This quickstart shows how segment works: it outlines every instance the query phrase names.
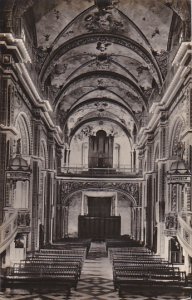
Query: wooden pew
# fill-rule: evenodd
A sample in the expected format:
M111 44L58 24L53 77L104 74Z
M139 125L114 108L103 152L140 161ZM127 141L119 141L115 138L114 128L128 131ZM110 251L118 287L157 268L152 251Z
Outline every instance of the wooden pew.
M149 286L162 286L166 284L170 286L182 286L186 285L186 276L185 272L180 272L179 268L175 268L172 264L158 256L153 254L148 251L140 250L135 249L119 248L117 252L115 248L109 249L109 253L113 266L113 276L114 286L121 294L121 290L127 287L133 287L139 285L144 287Z

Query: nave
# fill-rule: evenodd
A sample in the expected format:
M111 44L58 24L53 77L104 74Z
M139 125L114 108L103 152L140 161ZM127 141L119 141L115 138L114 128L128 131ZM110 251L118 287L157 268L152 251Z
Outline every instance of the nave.
M9 299L20 300L24 299L33 300L49 299L60 300L78 300L96 300L125 299L134 300L184 300L191 299L192 288L180 279L176 279L176 281L171 283L169 275L168 279L165 269L168 270L168 266L164 267L165 262L161 260L148 249L139 245L137 241L110 239L104 241L88 241L77 243L72 242L66 243L59 242L53 247L49 249L41 249L39 252L29 256L25 261L25 268L24 261L20 261L20 270L17 263L14 265L15 271L15 280L10 284L11 280L6 282L4 288L1 285L1 290L0 299ZM80 277L76 286L71 283L70 292L68 291L65 279L59 283L59 273L57 273L58 280L55 280L54 273L55 268L60 268L65 269L64 256L67 257L68 263L71 266L67 268L67 272L71 274L72 266L80 256L80 252L83 253L82 258L83 263L82 268L79 273ZM162 279L162 282L147 284L144 275L145 266L147 271L154 275L164 274L167 278ZM127 280L123 288L120 292L117 281L117 273L123 270L123 281L127 274ZM40 274L34 275L40 278L37 281L28 274L30 269L31 275L35 267ZM51 281L48 277L43 279L43 275L48 267L51 273ZM141 281L136 275L135 270L139 270L140 278L142 273L140 269L141 263L143 270L143 276ZM19 272L22 272L21 282L17 281L19 276ZM82 243L87 245L82 252ZM30 277L30 283L25 280ZM24 268L28 273L23 273ZM123 257L123 264L120 262ZM115 290L115 280L117 285ZM38 281L42 281L40 285ZM51 260L54 265L51 265ZM159 274L158 270L162 271ZM137 280L139 282L134 284Z
M0 0L0 261L1 299L91 299L159 299L186 299L190 297L190 285L186 282L192 279L192 73L191 4L189 0Z

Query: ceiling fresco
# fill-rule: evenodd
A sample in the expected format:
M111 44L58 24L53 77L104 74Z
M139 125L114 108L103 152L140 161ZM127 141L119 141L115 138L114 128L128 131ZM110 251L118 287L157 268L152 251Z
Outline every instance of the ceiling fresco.
M134 123L133 117L129 114L127 110L123 108L116 103L112 103L108 100L109 101L100 100L100 102L97 98L94 102L88 103L87 102L86 107L82 106L78 108L73 112L72 116L69 116L68 123L68 127L70 131L75 125L76 125L86 119L95 117L99 119L102 117L107 117L115 120L121 123L125 126L130 130L130 133L133 129Z
M113 122L122 129L126 128L127 132L132 137L133 128L139 129L142 125L141 119L146 116L153 101L157 101L157 96L161 91L164 79L166 75L169 56L168 46L173 17L176 9L168 0L85 0L78 1L73 0L35 0L32 7L36 25L37 49L38 63L37 68L43 92L48 91L48 97L51 103L55 119L59 126L70 134L78 130L79 126L86 126L92 122L102 121L106 124Z

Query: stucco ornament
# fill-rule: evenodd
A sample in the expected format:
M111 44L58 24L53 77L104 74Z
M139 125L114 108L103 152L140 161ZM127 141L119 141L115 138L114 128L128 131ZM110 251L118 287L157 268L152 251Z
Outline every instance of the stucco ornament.
M123 24L119 18L118 20L118 16L115 15L115 11L114 9L110 10L106 10L102 9L97 12L87 15L84 20L85 22L85 28L90 32L98 32L96 31L105 32L114 32L114 31L118 32L122 32L124 31L124 27Z

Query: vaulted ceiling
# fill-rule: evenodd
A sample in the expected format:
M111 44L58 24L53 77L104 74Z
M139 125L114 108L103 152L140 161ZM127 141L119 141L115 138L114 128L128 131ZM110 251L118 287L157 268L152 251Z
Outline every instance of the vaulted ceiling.
M37 53L39 58L37 67L40 80L44 88L48 93L54 112L55 121L69 133L74 132L80 125L97 120L114 121L131 134L140 128L152 102L156 101L156 97L160 91L167 71L168 53L167 49L172 21L173 11L166 4L166 0L83 0L79 1L73 0L37 0L32 7L36 25Z

